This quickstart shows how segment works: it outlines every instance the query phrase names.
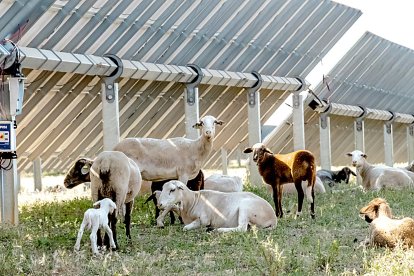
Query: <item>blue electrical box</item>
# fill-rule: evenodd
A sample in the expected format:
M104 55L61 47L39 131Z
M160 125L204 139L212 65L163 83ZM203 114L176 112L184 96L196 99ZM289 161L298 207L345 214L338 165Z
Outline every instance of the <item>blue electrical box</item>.
M15 139L13 122L9 121L0 121L0 152L12 152L16 151L16 146Z

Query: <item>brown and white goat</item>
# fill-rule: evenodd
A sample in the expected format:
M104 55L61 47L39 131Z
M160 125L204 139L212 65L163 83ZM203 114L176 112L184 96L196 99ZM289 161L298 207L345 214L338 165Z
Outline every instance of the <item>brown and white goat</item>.
M262 143L258 143L250 147L245 149L243 153L249 153L253 152L253 161L257 164L259 172L265 182L272 186L274 202L277 216L282 218L283 214L281 201L283 189L283 184L294 182L298 195L298 202L297 215L301 213L304 196L304 192L302 188L302 181L307 181L307 187L306 192L308 201L311 202L311 217L315 219L314 203L315 199L314 192L314 188L316 176L316 170L315 157L310 151L304 150L300 150L286 154L275 154Z

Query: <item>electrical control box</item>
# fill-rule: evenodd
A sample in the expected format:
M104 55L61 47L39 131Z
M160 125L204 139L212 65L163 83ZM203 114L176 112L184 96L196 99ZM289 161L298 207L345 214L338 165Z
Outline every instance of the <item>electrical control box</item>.
M0 121L0 152L15 152L16 150L16 143L15 139L16 135L14 133L14 125L12 121Z

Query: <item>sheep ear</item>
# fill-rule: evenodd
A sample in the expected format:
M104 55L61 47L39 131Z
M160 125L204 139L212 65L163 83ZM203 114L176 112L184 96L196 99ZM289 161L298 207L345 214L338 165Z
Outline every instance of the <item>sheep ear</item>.
M272 154L274 153L268 148L266 146L264 149L264 153L265 152Z
M219 120L215 120L215 123L219 125L223 125L224 123L224 121Z
M349 153L346 153L346 155L352 157L352 153L351 152L347 152Z
M365 158L366 160L367 156L364 152L361 156Z
M250 153L253 152L253 149L251 148L247 148L242 152L246 153Z
M98 201L94 203L93 204L94 207L100 208L101 200Z
M202 122L198 122L191 127L195 128L201 128L202 124Z

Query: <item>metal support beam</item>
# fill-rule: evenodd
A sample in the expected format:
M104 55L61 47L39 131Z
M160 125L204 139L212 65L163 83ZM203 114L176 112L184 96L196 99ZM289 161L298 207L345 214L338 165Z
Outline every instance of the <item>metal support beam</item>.
M391 119L385 122L384 123L384 142L385 160L385 164L392 167L394 163L393 154L393 123L396 118L395 114L391 112L392 116L393 115Z
M407 141L408 161L409 165L414 159L414 123L413 123L408 126L407 127Z
M194 64L190 64L187 66L194 70L197 74L195 78L189 83L185 84L184 100L185 110L185 121L186 137L190 139L197 139L199 135L198 129L191 127L199 121L199 98L198 87L204 75L200 67Z
M37 191L42 191L42 174L41 161L40 156L33 161L33 168L34 186L34 190Z
M299 87L297 91L293 92L292 100L293 104L293 146L295 151L298 150L305 149L305 141L304 118L304 112L303 97L300 93L306 88L306 81L303 79L298 77L297 79L303 84Z
M255 144L261 142L261 127L260 104L260 94L259 90L262 84L262 78L260 74L256 72L253 72L257 79L257 81L254 86L253 86L247 90L248 114L248 135L249 147ZM256 164L250 158L248 166L250 174L250 183L253 185L262 185L262 179L258 171Z
M108 58L114 62L118 66L116 70L109 76L103 79L102 86L102 106L103 128L103 150L112 150L114 146L118 143L120 139L119 122L119 116L118 93L118 85L117 80L122 73L123 69L122 62L117 56L113 55L107 55Z
M222 147L221 150L222 166L222 174L224 175L228 175L228 166L227 151L226 149Z
M320 157L321 167L322 169L331 170L331 146L330 129L330 125L329 108L328 111L324 113L320 114L319 123L320 121Z

